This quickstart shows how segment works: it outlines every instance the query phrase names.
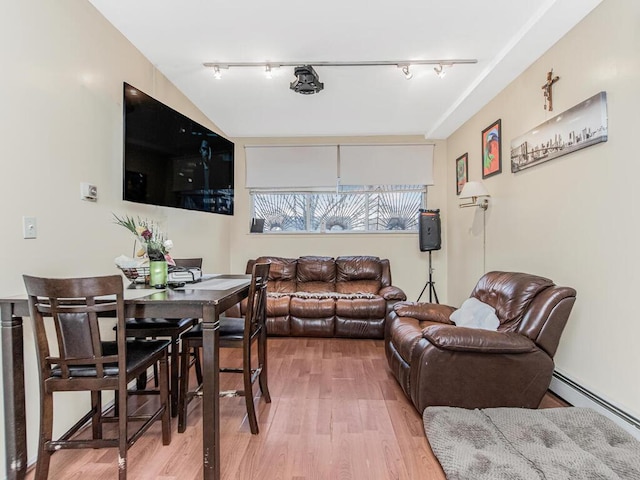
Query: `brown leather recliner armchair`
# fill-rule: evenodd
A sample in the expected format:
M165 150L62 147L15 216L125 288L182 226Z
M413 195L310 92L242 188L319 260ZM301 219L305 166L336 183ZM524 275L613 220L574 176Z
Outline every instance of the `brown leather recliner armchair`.
M420 413L428 406L451 406L467 408L508 407L536 408L548 389L554 368L553 358L576 297L574 288L557 286L549 279L524 273L502 272L489 272L480 279L470 296L495 308L500 324L497 331L484 330L457 326L448 319L455 307L428 303L401 302L395 305L386 322L385 335L385 351L389 366L405 393Z

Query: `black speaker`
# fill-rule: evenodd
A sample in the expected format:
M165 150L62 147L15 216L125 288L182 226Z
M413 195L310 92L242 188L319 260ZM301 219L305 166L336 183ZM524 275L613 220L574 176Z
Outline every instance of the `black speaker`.
M421 251L426 251L439 250L441 247L441 229L440 210L430 210L420 209L419 218L419 243Z

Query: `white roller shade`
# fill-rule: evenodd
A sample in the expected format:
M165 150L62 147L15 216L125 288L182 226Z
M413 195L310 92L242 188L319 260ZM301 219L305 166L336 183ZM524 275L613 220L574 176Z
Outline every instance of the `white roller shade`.
M308 146L245 146L246 164L246 187L255 189L284 188L326 187L335 188L337 177L337 145L321 146Z
M417 145L340 145L340 184L347 185L433 185L433 145Z

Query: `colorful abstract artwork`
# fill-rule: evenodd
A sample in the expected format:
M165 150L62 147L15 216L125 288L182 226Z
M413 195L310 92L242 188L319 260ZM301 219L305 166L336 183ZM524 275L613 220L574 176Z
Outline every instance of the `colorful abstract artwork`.
M459 196L465 184L468 180L468 153L463 154L463 155L456 159L456 194Z
M501 146L501 120L499 119L482 131L482 179L501 173L502 169Z

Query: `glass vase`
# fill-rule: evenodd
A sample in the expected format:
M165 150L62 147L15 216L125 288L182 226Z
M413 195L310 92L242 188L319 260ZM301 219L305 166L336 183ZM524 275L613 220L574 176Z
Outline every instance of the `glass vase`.
M167 286L168 274L168 265L166 261L162 260L163 261L150 261L149 265L150 271L150 277L149 283L152 288L164 288Z

